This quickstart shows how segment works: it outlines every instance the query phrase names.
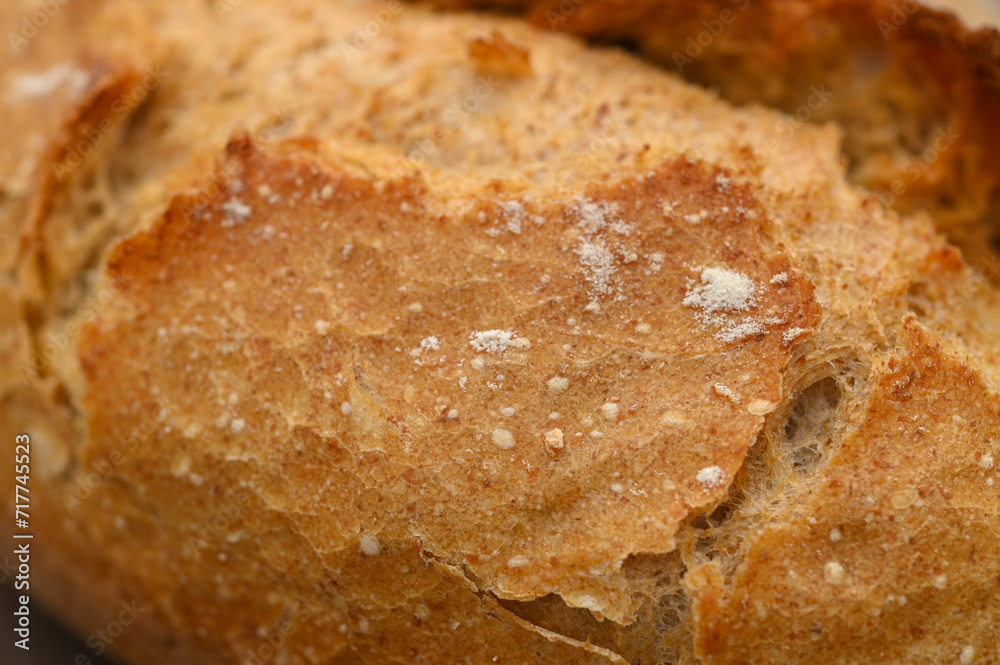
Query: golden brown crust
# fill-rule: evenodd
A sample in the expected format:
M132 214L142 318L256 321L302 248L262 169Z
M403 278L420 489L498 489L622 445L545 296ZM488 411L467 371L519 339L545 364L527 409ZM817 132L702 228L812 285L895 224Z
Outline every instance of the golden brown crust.
M1000 489L992 466L1000 451L1000 399L979 374L910 319L903 324L899 350L879 363L864 413L822 470L783 509L788 517L753 537L744 560L727 587L711 569L692 572L699 657L716 663L775 662L822 659L828 653L859 662L941 663L956 660L967 648L980 657L974 662L996 662L995 633L1000 551L991 523L1000 505ZM795 607L795 613L775 616L778 607Z
M91 158L58 183L39 169L18 201L35 212L13 215L24 234L1 284L0 354L13 368L0 377L0 450L26 430L35 445L37 532L50 546L37 561L34 592L86 636L130 598L148 609L112 648L136 663L269 661L308 662L739 662L842 652L862 662L889 648L901 663L968 654L985 663L997 609L983 602L993 570L970 551L996 553L996 442L980 435L996 427L1000 298L986 271L943 242L926 216L900 217L846 182L836 126L798 125L763 107L737 108L621 53L598 50L512 20L368 4L246 3L227 12L195 1L142 4L132 45L169 73ZM33 157L49 168L74 134L101 122L144 67L111 48L101 85L60 108L68 130ZM927 587L920 572L962 556L967 570ZM939 456L894 427L925 418ZM741 602L764 598L771 614L747 619ZM942 608L979 603L978 624ZM380 25L370 45L356 42L355 26ZM828 483L848 480L871 491L851 494ZM819 523L838 529L842 540L824 543ZM967 422L947 430L951 401ZM922 529L911 543L897 526ZM66 55L79 68L97 61Z
M352 552L370 535L386 548L415 541L424 555L468 570L481 589L503 598L528 600L556 592L569 603L624 622L634 605L620 562L633 553L671 551L675 528L691 511L720 499L766 415L780 400L781 371L791 352L787 333L804 340L819 316L807 279L761 235L762 211L744 186L718 187L725 173L680 160L613 188L591 187L575 200L527 206L496 188L487 197L456 201L407 181L382 184L351 178L300 155L293 160L271 158L245 139L231 143L233 181L193 199L176 199L160 225L119 245L108 259L112 277L125 291L80 344L89 385L89 455L104 455L160 401L178 405L170 436L150 438L145 453L169 468L190 437L218 440L222 447L191 459L191 472L211 483L217 461L237 455L267 462L275 438L310 448L336 446L356 461L333 484L358 502L349 514L322 498L331 478L308 463L279 462L292 486L269 499L297 514L315 502L328 507L308 521L325 550ZM748 312L705 325L684 301L704 267L736 271L758 285ZM216 366L242 354L256 369L221 378ZM158 346L162 367L130 367L124 359ZM216 403L232 390L241 404L221 421ZM694 226L684 218L702 207L727 211ZM108 382L136 387L126 396L95 388ZM719 341L747 318L754 332ZM686 202L666 215L664 195ZM502 531L482 531L502 514ZM282 301L261 303L262 288ZM505 330L494 342L476 335ZM242 435L229 443L234 421ZM589 251L608 264L589 263Z
M838 123L845 131L845 151L853 162L853 180L875 192L886 205L909 214L919 209L931 212L941 228L976 261L985 256L984 245L999 237L1000 137L995 120L1000 113L1000 33L991 27L969 30L953 14L910 1L882 0L716 0L694 3L611 0L543 0L519 2L440 0L434 4L450 7L497 7L521 13L539 28L573 33L601 43L622 42L636 46L643 56L692 81L719 90L722 96L739 104L760 103L781 109L801 121Z

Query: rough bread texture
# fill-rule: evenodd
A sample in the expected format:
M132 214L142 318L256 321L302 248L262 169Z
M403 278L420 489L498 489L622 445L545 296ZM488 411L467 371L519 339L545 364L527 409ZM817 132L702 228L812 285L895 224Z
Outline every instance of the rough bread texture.
M1000 137L995 125L1000 112L1000 38L992 26L970 32L951 14L907 0L715 0L695 3L611 0L437 0L445 6L500 7L521 12L539 28L574 33L602 43L625 42L651 60L693 82L715 88L725 98L738 104L761 103L786 111L792 123L835 121L844 131L843 152L850 160L849 180L872 191L883 204L906 213L929 211L952 241L959 244L973 262L989 257L989 243L1000 244ZM1000 22L1000 7L957 2L972 21Z
M14 130L0 152L3 328L0 332L0 450L13 456L15 433L32 436L32 527L39 539L31 591L84 636L112 620L121 602L136 599L146 610L110 647L133 663L788 663L792 662L997 663L1000 620L1000 303L985 248L972 263L940 234L952 218L915 198L904 215L859 186L865 162L844 159L859 136L851 124L799 124L765 106L733 104L620 50L597 48L513 18L366 2L95 2L68 4L0 70L1 119ZM994 182L992 154L961 163L978 207ZM962 76L996 76L989 62L946 49ZM29 3L0 8L3 25L17 27ZM113 40L98 39L114 16L130 22ZM975 40L941 14L957 44ZM920 104L899 110L910 122L923 123ZM962 97L945 113L972 119ZM987 142L996 128L970 125ZM962 223L985 235L980 217ZM761 52L774 44L758 30Z

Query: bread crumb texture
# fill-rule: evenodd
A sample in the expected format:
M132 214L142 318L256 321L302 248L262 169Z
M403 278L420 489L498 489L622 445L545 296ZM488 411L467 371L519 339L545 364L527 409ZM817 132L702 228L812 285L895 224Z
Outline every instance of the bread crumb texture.
M865 190L877 152L858 122L830 112L841 125L798 122L762 105L737 105L619 50L596 48L515 17L443 12L395 2L95 2L66 4L17 51L2 54L0 172L0 450L12 455L16 433L32 436L32 528L47 543L31 591L84 635L104 625L126 598L149 609L110 646L123 661L146 664L274 662L661 663L842 662L996 662L1000 560L1000 306L996 286L941 236L983 237L996 131L970 124L940 163L945 174L966 154L962 193L935 175L911 184L896 211ZM554 10L558 29L646 44L646 22L670 38L677 28L642 3L607 20L609 2L591 0L570 12L554 4L517 3L535 24ZM991 68L965 52L997 35L971 35L923 8L900 29L917 55L943 33L941 68L979 71L984 107L997 108ZM759 25L775 26L772 3L745 12L733 2L732 44L770 45ZM821 26L844 26L863 10L793 2ZM0 21L17 35L34 3L16 1L0 6ZM973 118L965 97L944 96L939 116ZM917 98L901 132L927 116ZM938 208L943 191L959 209L950 217ZM708 54L694 78L714 76Z

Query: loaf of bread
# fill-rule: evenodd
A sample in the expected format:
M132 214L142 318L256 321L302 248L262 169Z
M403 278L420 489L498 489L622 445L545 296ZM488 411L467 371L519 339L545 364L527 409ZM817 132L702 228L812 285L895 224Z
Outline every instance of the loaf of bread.
M93 648L135 665L301 663L1000 663L1000 266L997 255L1000 167L1000 34L912 2L805 0L443 2L452 9L378 0L95 0L42 3L16 0L0 7L10 46L0 69L0 308L0 450L12 460L18 434L30 438L30 528L0 519L0 534L32 532L30 594ZM130 624L93 636L119 616L123 602L139 610ZM4 491L0 505L13 514L14 491Z

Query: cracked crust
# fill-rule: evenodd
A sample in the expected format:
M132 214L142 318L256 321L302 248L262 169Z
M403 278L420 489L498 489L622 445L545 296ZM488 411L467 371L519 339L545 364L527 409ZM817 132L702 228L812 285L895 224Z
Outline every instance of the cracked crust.
M844 130L844 150L852 163L851 180L877 194L883 203L907 214L923 210L933 215L939 227L976 262L990 255L983 249L1000 238L1000 137L995 119L1000 113L1000 11L990 11L991 26L970 30L949 11L897 0L714 0L696 3L608 0L486 0L436 0L435 4L452 8L499 8L520 13L539 28L576 34L598 43L627 43L664 69L712 89L737 104L757 103L779 108L800 122L834 122Z
M279 490L267 476L247 475L243 481L288 513L306 515L314 546L329 551L328 567L372 539L391 562L391 551L414 544L427 556L468 570L480 589L505 599L531 600L551 593L617 622L631 622L634 602L620 564L630 555L671 551L678 524L693 511L719 500L769 411L781 400L781 374L791 352L787 332L805 340L819 316L811 285L789 257L768 246L760 207L743 186L719 191L720 172L679 160L612 188L590 187L574 200L531 205L522 230L489 234L510 196L501 190L457 200L413 181L374 182L352 177L306 153L278 159L244 139L230 144L231 178L213 195L176 199L159 224L117 246L107 260L113 280L127 286L79 345L88 382L89 457L103 455L159 403L170 404L169 436L154 435L145 444L142 459L210 481L224 460L236 457L279 468L290 485ZM767 323L739 343L718 341L682 300L703 266L725 266L755 281L759 295L749 314ZM606 293L596 294L579 249L588 245L633 258L615 262ZM680 209L666 216L660 201L667 195L731 212L694 226ZM478 350L471 337L483 330L514 330L514 344L500 351ZM144 348L158 348L156 368L128 364ZM95 388L108 384L133 386L128 396ZM246 207L246 218L230 225L234 201ZM227 405L199 399L207 394L237 397ZM331 453L354 461L339 471Z
M19 147L43 165L23 190L4 172L5 211L23 230L0 289L3 319L0 446L27 430L33 439L33 528L47 539L32 589L85 635L102 626L121 601L136 598L147 613L112 645L119 656L135 663L268 661L309 662L786 662L786 652L815 660L837 650L863 663L890 649L900 663L955 659L965 652L986 663L998 614L988 595L995 578L999 308L988 270L941 240L926 214L898 215L847 182L837 126L796 125L767 108L738 108L622 53L597 49L518 21L398 7L365 49L343 51L380 5L283 1L281 12L246 3L222 15L203 2L135 5L108 0L99 6L135 10L136 30L122 35L149 63L108 51L78 56L72 30L43 33L68 40L56 50L101 84L67 101L56 88L49 102L67 127L41 150ZM157 65L168 74L63 183L48 177L53 159L113 111L108 103ZM9 81L61 65L37 50ZM33 106L15 103L4 111L28 128ZM976 606L976 621L951 608Z
M993 662L998 655L989 636L997 630L997 595L1000 588L1000 546L991 527L1000 506L1000 489L991 462L999 448L1000 399L978 373L910 318L903 324L899 349L878 364L864 412L824 471L788 507L789 518L756 534L728 586L711 564L692 572L688 582L694 587L698 654L703 660L719 663L814 661L833 651L847 660L869 661L877 657L893 662L938 663L952 660L970 645L981 662ZM776 622L773 614L777 606L796 606L797 612Z

